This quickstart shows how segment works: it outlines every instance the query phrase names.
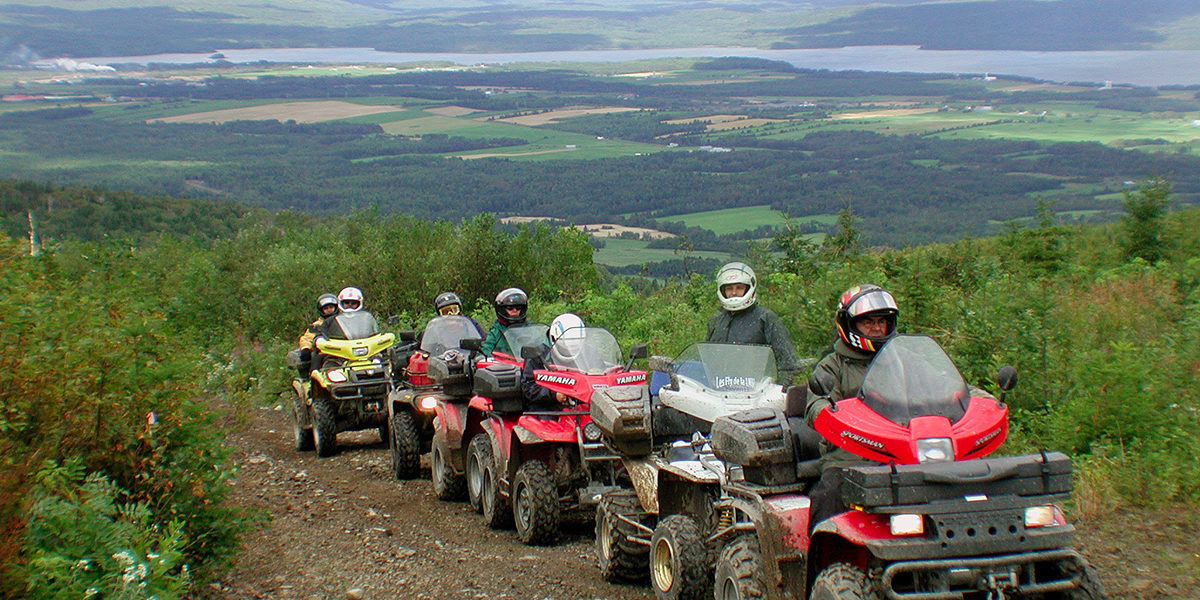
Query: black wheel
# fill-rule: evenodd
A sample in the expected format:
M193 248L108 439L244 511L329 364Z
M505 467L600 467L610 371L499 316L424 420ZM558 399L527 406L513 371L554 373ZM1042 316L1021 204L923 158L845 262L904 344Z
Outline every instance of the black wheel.
M810 596L810 600L866 600L874 598L871 592L866 574L858 567L843 563L835 563L821 571L814 580Z
M480 495L481 508L485 521L491 529L511 529L513 525L513 512L509 499L502 494L499 473L494 461L490 461L483 464Z
M1059 566L1062 576L1079 573L1079 587L1060 592L1034 596L1033 600L1105 600L1107 597L1104 592L1095 569L1085 563L1082 565L1072 562Z
M738 537L723 549L716 563L714 596L715 600L758 600L766 598L766 585L763 579L761 554L756 536L751 535L743 535Z
M697 600L708 597L712 594L711 554L701 527L695 518L685 515L670 515L658 523L651 538L650 560L650 578L656 597L660 600Z
M315 445L313 427L308 423L307 414L307 407L305 406L304 399L298 396L294 396L292 416L295 447L296 451L310 451L314 449Z
M560 506L554 479L549 466L540 460L530 460L522 465L515 476L512 488L513 518L519 538L527 545L550 545L557 541L559 532Z
M599 567L604 578L611 582L642 582L647 578L649 563L649 547L634 541L638 537L645 538L645 532L628 521L644 522L645 514L634 490L619 490L603 494L596 511L595 547Z
M469 446L465 469L465 475L468 501L473 509L478 513L482 513L482 493L484 488L485 466L492 462L492 453L490 439L486 433L478 433L472 439Z
M420 442L418 429L411 413L403 409L399 409L393 414L390 430L390 442L389 447L392 463L393 472L396 479L401 480L413 479L418 476L420 464Z
M445 455L445 449L439 444L433 444L431 459L432 482L435 493L440 500L462 500L465 493L465 479L456 473Z
M315 398L312 404L314 428L314 444L318 457L329 457L336 453L337 449L336 434L336 413L332 404L324 398Z

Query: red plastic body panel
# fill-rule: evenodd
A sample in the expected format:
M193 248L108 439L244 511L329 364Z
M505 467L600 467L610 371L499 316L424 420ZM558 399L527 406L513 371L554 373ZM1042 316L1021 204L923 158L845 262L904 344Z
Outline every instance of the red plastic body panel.
M883 417L869 408L858 397L837 401L837 410L824 410L815 418L814 427L826 440L861 457L883 463L914 464L918 462L916 444L918 439L947 438L952 440L956 461L985 456L995 450L1007 435L1007 407L991 399L972 397L965 415L955 424L945 417L927 416L913 418L908 427L901 426Z

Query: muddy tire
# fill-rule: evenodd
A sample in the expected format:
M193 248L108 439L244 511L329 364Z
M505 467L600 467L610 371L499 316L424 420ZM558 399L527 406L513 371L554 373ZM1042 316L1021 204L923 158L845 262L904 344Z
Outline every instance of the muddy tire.
M316 398L312 401L314 442L316 452L319 457L328 457L334 455L337 451L336 435L337 431L335 407L329 401L323 398Z
M482 513L482 495L484 488L485 466L493 462L491 443L490 439L486 433L477 433L470 442L465 468L465 474L468 502L477 513Z
M501 494L501 482L494 460L483 464L480 495L481 511L488 526L493 529L513 529L513 512L509 498Z
M420 465L420 442L418 429L411 413L403 409L399 409L393 414L390 430L390 440L389 447L394 477L398 480L409 480L418 476Z
M444 453L445 449L439 444L434 444L431 455L431 473L434 492L439 499L449 501L462 500L465 494L465 479L456 473Z
M297 396L292 398L293 406L292 416L295 447L296 451L310 451L314 449L315 445L313 428L303 426L306 421L304 411L308 410L301 398Z
M756 537L752 534L739 536L723 549L716 563L714 596L715 600L760 600L768 597L762 571L762 557Z
M1080 586L1075 589L1062 592L1061 595L1050 595L1049 597L1055 600L1106 600L1107 597L1104 592L1098 575L1096 571L1092 566L1083 566L1080 578Z
M702 528L695 518L685 515L671 515L659 522L652 535L649 560L650 579L656 597L660 600L697 600L712 597L712 558Z
M560 504L553 475L548 465L540 460L531 460L521 465L513 481L512 490L513 519L518 536L526 545L550 545L557 541L559 533Z
M858 567L843 563L835 563L822 570L813 581L810 600L868 600L874 598L866 574Z
M645 514L634 490L619 490L603 494L596 511L595 550L599 567L605 580L612 582L645 582L649 572L649 547L634 541L639 536L644 538L644 532L625 520L643 522Z

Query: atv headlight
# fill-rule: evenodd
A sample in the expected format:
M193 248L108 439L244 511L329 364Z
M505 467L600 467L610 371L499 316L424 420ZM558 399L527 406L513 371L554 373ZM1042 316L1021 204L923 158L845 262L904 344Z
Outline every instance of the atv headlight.
M368 347L354 347L352 350L353 356L358 357L366 356L368 352Z
M596 442L602 437L602 431L596 423L592 422L588 422L583 429L583 435L588 442Z
M889 526L891 534L896 536L915 535L920 535L924 533L924 520L923 515L917 514L894 514L889 516Z
M920 463L929 462L948 461L954 459L954 454L952 442L950 438L928 438L926 439L917 439L916 446L918 459Z
M436 406L437 402L437 398L434 396L423 396L419 401L419 407L423 410L429 411L433 410Z
M329 381L335 383L343 383L347 381L348 377L342 369L333 369L328 371L326 376Z
M1055 524L1055 514L1057 510L1055 506L1051 505L1043 505L1025 508L1025 524L1026 528L1050 526Z

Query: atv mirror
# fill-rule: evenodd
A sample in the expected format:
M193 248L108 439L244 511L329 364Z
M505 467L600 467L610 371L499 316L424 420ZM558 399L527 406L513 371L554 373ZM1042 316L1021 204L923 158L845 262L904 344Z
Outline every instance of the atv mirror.
M483 339L476 337L461 338L459 342L459 347L463 349L477 352L481 352Z
M637 359L642 359L648 356L647 344L636 344L630 348L630 357L631 361Z
M522 346L520 353L521 358L527 360L539 357L541 353L539 349L535 346Z
M785 415L788 417L800 417L805 414L807 395L804 386L791 386L787 388L785 408Z
M1009 365L1004 365L998 370L997 381L998 385L1002 391L1009 391L1015 387L1018 381L1018 377L1016 369Z
M387 318L386 322L390 326L394 326L400 322L400 317L397 315L392 315Z
M416 341L416 335L415 331L410 329L399 331L398 335L402 343L412 342Z
M832 374L824 370L816 370L810 378L808 384L808 389L816 396L828 396L836 384L836 380Z

